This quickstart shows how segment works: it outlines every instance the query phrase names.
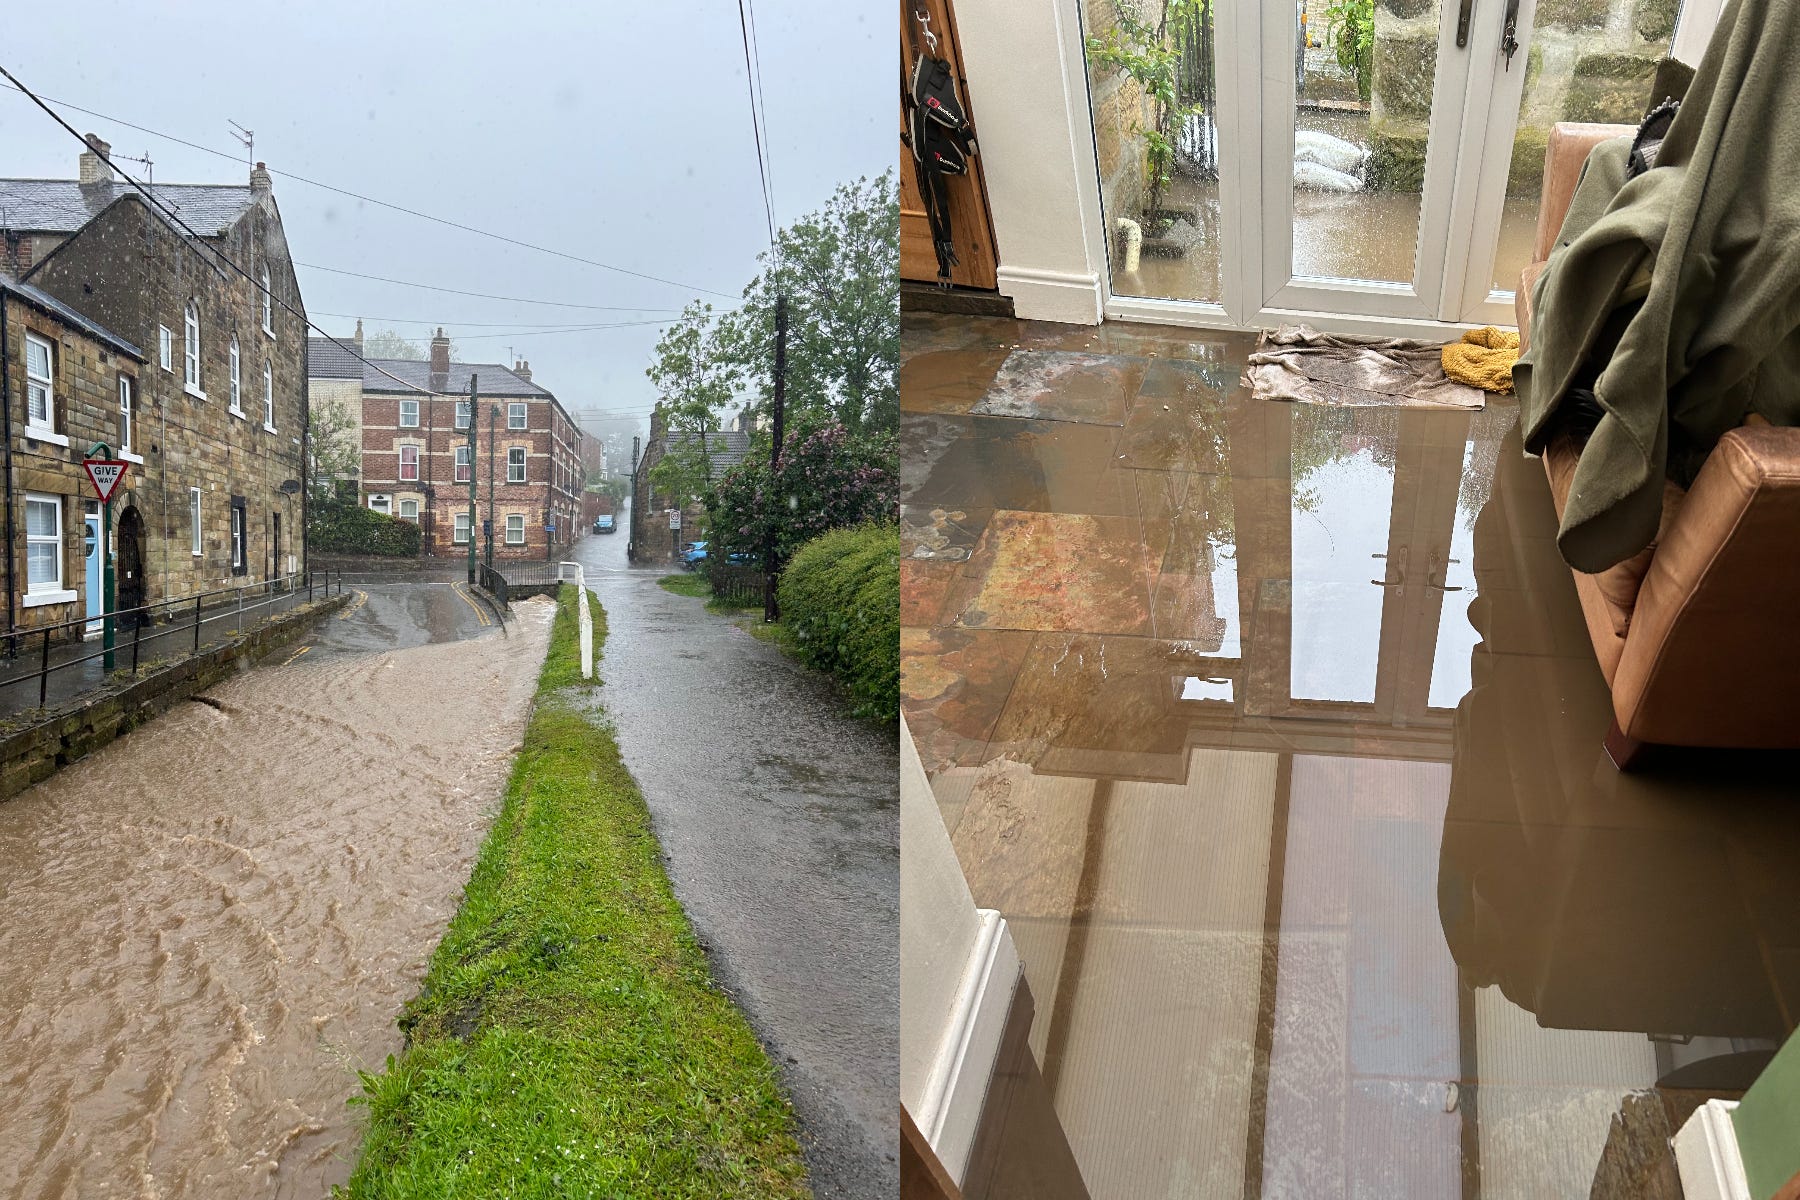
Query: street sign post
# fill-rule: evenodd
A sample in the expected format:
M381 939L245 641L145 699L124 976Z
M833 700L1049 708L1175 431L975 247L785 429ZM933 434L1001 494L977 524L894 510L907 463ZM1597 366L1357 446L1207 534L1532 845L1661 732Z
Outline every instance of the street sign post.
M112 550L111 501L129 468L129 462L112 458L111 447L101 441L91 446L83 464L102 507L102 533L100 554L103 565L103 667L109 673L115 668L115 600L116 588L114 556Z
M681 528L681 512L679 508L668 509L669 518L668 522L671 533L672 551L679 559L680 554L679 535Z

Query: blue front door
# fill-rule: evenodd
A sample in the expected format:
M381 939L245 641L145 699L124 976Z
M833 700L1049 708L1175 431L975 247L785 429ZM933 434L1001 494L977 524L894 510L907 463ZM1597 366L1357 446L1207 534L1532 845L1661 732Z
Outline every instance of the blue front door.
M86 614L88 618L87 631L91 633L101 628L103 611L102 593L102 564L100 554L100 537L101 519L98 511L89 511L85 519L85 578Z

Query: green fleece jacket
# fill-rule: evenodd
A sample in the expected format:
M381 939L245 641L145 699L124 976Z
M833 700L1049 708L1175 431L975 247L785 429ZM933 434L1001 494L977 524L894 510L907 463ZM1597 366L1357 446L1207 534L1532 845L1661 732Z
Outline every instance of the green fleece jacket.
M1657 534L1664 478L1688 485L1719 438L1754 411L1780 425L1800 425L1800 59L1800 0L1730 0L1666 138L1655 168L1626 182L1627 139L1604 142L1592 151L1549 262L1535 290L1530 349L1513 368L1527 450L1539 452L1556 428L1556 413L1595 342L1619 338L1593 389L1604 414L1581 455L1557 539L1565 561L1581 571L1600 571L1642 550Z

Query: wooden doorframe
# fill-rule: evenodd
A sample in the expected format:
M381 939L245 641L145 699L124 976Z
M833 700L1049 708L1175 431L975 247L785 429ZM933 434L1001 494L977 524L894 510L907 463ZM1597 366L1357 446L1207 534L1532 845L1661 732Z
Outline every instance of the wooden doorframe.
M971 162L970 174L947 180L952 230L958 261L949 281L956 286L992 291L997 288L998 257L989 210L983 165L978 152ZM910 148L900 144L900 263L902 280L939 283L936 257ZM900 48L903 87L910 83L913 67L912 39L908 33L908 24L917 29L916 12L925 12L938 39L937 53L951 64L963 102L979 139L980 123L972 104L956 30L952 0L900 0L901 31Z

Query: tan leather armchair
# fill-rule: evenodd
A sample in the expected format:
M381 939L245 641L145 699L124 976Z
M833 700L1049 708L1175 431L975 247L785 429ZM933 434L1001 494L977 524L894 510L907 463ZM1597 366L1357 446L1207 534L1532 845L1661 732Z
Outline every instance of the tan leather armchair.
M1600 574L1574 573L1577 591L1602 672L1612 691L1615 719L1605 744L1614 765L1627 769L1645 744L1751 748L1800 748L1800 429L1747 424L1722 438L1688 492L1667 484L1658 539L1640 554ZM1523 273L1515 301L1523 344L1528 344L1533 287L1550 256L1588 152L1599 141L1636 132L1629 125L1559 124L1549 138L1533 262ZM1564 438L1546 447L1543 458L1559 517L1563 512L1580 446Z

